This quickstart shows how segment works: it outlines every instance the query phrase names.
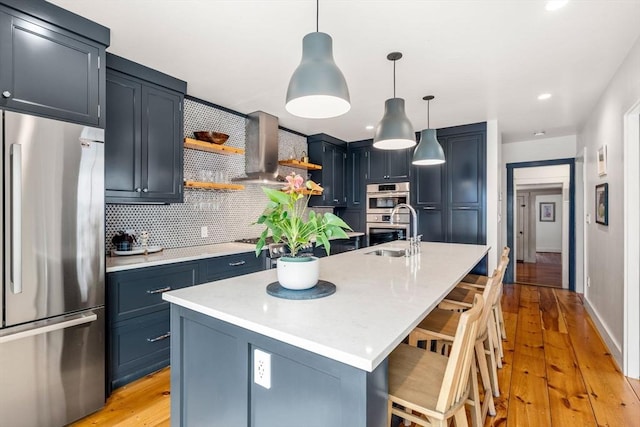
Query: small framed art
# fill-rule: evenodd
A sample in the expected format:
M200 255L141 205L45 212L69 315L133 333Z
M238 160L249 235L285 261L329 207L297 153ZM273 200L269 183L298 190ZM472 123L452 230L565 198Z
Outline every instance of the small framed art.
M541 222L555 222L555 202L541 202L539 206L540 211L539 216Z
M608 183L603 183L605 184L600 184L595 187L595 213L596 223L608 226Z
M607 174L607 147L608 146L604 145L597 150L597 164L598 174L599 176L603 176Z

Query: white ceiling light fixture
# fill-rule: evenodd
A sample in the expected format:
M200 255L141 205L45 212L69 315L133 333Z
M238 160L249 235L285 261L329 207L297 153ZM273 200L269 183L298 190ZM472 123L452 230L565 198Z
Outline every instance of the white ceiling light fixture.
M398 52L393 52L387 55L388 60L393 61L393 98L385 100L385 112L376 129L373 140L373 146L378 149L391 150L404 149L412 147L416 145L414 128L407 116L405 112L405 101L401 98L396 98L395 71L396 61L402 58L402 53Z
M553 96L549 93L542 93L536 98L539 100L547 100L551 98Z
M349 91L343 74L334 61L332 47L332 38L328 34L319 32L319 0L316 0L316 32L307 34L303 39L303 52L301 61L291 77L287 91L285 108L291 114L299 117L316 119L336 117L348 112L351 108Z
M567 5L568 1L569 0L550 0L546 2L545 10L550 11L555 11L560 9Z
M430 129L430 101L434 99L433 95L423 96L423 100L427 100L427 129L422 130L421 134L420 141L414 152L412 164L417 165L436 165L445 163L445 157L444 152L437 138L435 129Z
M534 132L534 136L538 137L543 136L547 133L544 131L536 131L538 132Z
M373 130L374 128L374 126L372 125L368 125L364 128L367 130Z

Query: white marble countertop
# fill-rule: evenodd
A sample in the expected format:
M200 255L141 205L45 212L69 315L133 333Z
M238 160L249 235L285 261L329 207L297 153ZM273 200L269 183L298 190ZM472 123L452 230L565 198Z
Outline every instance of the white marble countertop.
M157 253L145 255L115 256L106 256L106 272L108 273L132 269L175 263L241 253L252 252L255 250L255 245L243 243L232 242L199 246L167 249ZM349 238L365 235L361 232L346 232Z
M395 258L366 255L374 249L406 247L406 242L393 242L320 259L320 278L334 283L337 287L336 293L328 297L312 300L286 300L267 295L265 287L276 280L275 269L164 293L162 298L170 302L369 372L373 371L408 334L481 259L489 250L489 246L436 243L422 243L422 253L416 256Z
M160 265L195 260L254 251L255 245L243 243L230 242L217 244L198 246L180 248L166 249L157 253L145 255L117 256L107 256L106 261L106 273Z

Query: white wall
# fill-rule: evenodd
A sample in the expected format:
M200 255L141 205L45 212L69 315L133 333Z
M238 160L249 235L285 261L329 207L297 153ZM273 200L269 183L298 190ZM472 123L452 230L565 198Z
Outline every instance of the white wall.
M586 246L587 273L590 278L590 286L585 291L585 302L601 334L606 340L610 350L622 367L623 324L624 314L624 241L623 210L624 206L623 193L624 180L623 119L624 115L640 98L640 40L638 40L614 76L580 130L577 139L578 147L586 149L585 169L586 203L588 213L594 216L594 194L596 185L607 182L609 186L609 226L598 225L593 221L585 226ZM595 152L602 144L607 144L608 152L608 174L602 177L598 177Z
M500 199L499 201L501 179L499 171L500 159L501 135L499 131L497 120L489 120L487 123L487 158L487 209L486 213L487 217L487 245L491 246L488 259L488 273L491 274L497 266L503 245L501 245L500 224L501 219L500 212Z
M535 198L536 226L536 252L554 252L558 253L562 252L562 225L563 211L562 194L556 195L539 195ZM540 221L540 203L555 203L555 221L551 222L547 221Z

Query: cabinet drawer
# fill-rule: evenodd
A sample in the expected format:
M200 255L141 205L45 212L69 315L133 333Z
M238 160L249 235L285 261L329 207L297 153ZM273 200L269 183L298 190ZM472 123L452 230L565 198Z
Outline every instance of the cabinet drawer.
M113 389L169 364L170 354L170 312L167 308L158 312L134 318L121 323L116 327L111 329L110 346L110 382Z
M172 290L194 285L198 283L198 262L189 262L166 266L150 267L128 272L120 272L108 274L108 299L111 324L142 315L168 308L168 303L162 300L162 293Z
M202 283L228 278L251 273L263 270L265 265L264 253L257 258L253 252L248 252L232 255L217 257L205 260L201 262L200 278Z

